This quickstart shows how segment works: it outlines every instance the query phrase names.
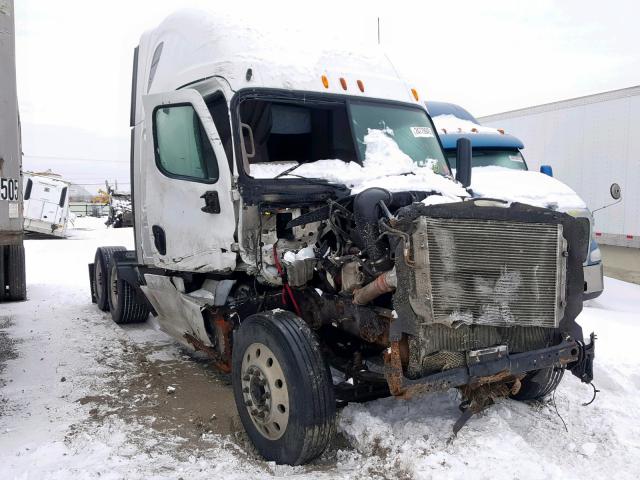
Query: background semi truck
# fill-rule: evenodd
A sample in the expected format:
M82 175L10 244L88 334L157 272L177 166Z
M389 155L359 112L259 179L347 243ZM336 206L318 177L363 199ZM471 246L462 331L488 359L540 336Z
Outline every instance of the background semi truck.
M502 198L542 205L557 202L557 192L562 192L571 203L555 207L574 216L587 218L591 225L591 240L587 257L584 264L584 300L596 298L602 293L604 287L602 258L593 227L593 217L583 200L568 187L534 173L517 174L517 171L525 172L538 170L529 168L523 152L524 144L520 139L500 129L480 125L479 121L462 106L446 102L428 101L427 106L433 118L445 152L454 169L456 161L456 143L459 138L468 138L472 144L472 165L476 171L473 187L478 195L488 194L491 198ZM512 172L499 171L500 167L512 170ZM519 187L513 188L512 182L519 182ZM512 197L514 189L516 196Z
M522 140L526 146L527 161L531 169L537 169L542 165L552 165L555 177L563 181L576 191L593 210L612 203L609 193L611 183L618 183L622 189L623 195L621 201L601 212L594 213L596 238L601 245L630 247L635 257L640 260L640 153L640 138L637 127L640 123L640 85L627 88L480 117L480 122L485 125L505 129Z
M25 264L23 235L21 165L22 156L21 152L19 119L17 99L15 60L15 32L13 0L0 2L0 300L22 300L26 297Z

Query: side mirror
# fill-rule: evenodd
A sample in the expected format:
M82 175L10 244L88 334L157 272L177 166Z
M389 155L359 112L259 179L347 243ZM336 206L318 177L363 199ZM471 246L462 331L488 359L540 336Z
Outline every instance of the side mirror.
M611 197L615 200L619 200L621 197L621 188L618 183L613 183L610 187L610 193Z
M471 183L472 159L472 150L471 141L467 138L458 138L456 145L456 180L460 182L465 187L469 187Z
M540 173L553 177L553 170L551 166L549 165L543 165L541 166L540 167Z

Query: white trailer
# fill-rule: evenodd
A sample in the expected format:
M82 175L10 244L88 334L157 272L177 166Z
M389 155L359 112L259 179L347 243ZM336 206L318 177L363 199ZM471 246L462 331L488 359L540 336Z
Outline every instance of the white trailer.
M22 217L22 202L20 185L22 160L20 144L20 130L17 99L15 60L15 40L13 0L0 1L0 301L9 300L24 300L26 296L25 267L25 252L23 244Z
M486 116L478 119L485 125L502 128L521 139L525 146L524 154L531 169L537 169L542 165L552 165L555 176L574 189L586 202L589 208L594 211L596 238L602 244L640 248L640 139L635 128L640 122L640 85L632 87ZM615 202L610 197L610 185L617 182L622 190L622 200L604 210L597 209Z
M69 183L60 179L49 176L32 173L24 173L24 230L29 233L41 234L58 237L65 237L69 213Z

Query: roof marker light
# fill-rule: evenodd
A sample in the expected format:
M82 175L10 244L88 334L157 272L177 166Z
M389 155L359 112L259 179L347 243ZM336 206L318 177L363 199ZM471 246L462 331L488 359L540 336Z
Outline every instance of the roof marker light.
M359 89L363 94L365 90L364 88L364 84L361 80L357 80L357 85Z
M496 129L500 132L499 133L504 135L505 134L505 130L501 128Z
M412 87L411 92L415 100L417 101L419 100L419 96L417 91L414 87L413 89Z
M343 90L347 90L347 84L345 78L341 77L339 80L341 85L343 89Z
M322 83L325 88L329 88L329 83L328 79L326 75L322 75L321 77Z
M471 127L471 132L476 133L478 133L478 129L474 127L472 129Z

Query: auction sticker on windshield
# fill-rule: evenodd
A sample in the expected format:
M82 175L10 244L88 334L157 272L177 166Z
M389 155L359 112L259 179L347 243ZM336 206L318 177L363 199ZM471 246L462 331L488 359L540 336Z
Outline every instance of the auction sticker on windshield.
M410 127L410 129L414 137L419 138L417 137L430 138L434 136L431 128L429 127Z

